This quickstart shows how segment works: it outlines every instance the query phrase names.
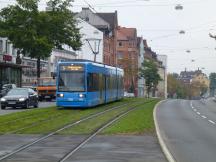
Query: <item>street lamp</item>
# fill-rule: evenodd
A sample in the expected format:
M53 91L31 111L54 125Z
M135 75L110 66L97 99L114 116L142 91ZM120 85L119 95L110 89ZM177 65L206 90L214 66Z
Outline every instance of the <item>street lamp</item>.
M176 10L183 10L183 6L181 4L177 4L175 7Z
M180 34L185 34L185 31L184 30L180 30L179 33Z
M94 55L94 62L96 62L96 55L99 54L100 47L101 39L93 38L89 38L85 40L87 41L89 46L91 50Z

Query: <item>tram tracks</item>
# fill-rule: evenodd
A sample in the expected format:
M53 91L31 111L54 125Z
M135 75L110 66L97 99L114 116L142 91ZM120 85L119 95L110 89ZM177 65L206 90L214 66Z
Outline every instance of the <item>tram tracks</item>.
M133 111L138 108L136 107L139 105L137 105L133 107L128 109L125 111L124 111L104 124L100 127L94 131L89 136L76 146L73 149L63 156L64 157L57 162L63 162L67 161L70 157L78 151L86 144L92 139L106 128L110 126L112 124L132 111Z
M59 112L54 115L51 115L47 117L40 116L41 114L42 113L38 113L34 115L30 115L23 118L13 120L0 124L0 128L5 127L6 127L6 129L5 131L1 131L0 129L0 136L2 135L11 134L15 134L25 132L25 131L35 127L39 126L43 124L46 124L47 122L51 122L56 120L59 119L64 116L67 117L71 115L69 112L71 110L69 110L65 112L61 112L63 110L58 110ZM11 125L17 121L18 122L22 122L22 123L18 128L14 128L13 129L14 125ZM37 119L33 122L25 121L25 119L30 120L31 120L31 117L36 117ZM113 106L108 105L110 106L105 106L102 108L100 109L108 109ZM48 112L51 114L53 112ZM55 112L53 110L54 114ZM103 110L98 110L101 111ZM46 113L45 111L44 113Z
M124 110L120 111L120 113L110 120L103 125L99 128L93 131L95 132L89 136L89 137L79 144L80 145L76 147L66 155L64 157L62 160L63 160L67 157L75 152L82 146L94 137L100 132L107 127L127 114L131 111L135 110L137 106L147 102L141 102L141 103L134 105L130 104L126 103L122 105L116 106L109 109L105 110L101 112L98 112L94 114L90 115L86 117L81 118L81 119L66 125L63 127L46 135L40 137L32 142L31 142L20 147L1 157L0 156L0 161L7 159L20 152L42 141L65 130L81 123L107 113L120 108L127 105L128 107ZM130 105L132 106L129 106Z

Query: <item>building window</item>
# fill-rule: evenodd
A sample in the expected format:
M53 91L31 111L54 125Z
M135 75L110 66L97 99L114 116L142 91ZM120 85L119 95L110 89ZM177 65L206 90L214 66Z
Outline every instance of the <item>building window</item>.
M123 46L122 42L119 42L118 45L119 47Z
M117 55L118 60L119 59L123 59L124 56L122 52L118 52Z
M85 20L87 22L89 22L89 17L86 17Z

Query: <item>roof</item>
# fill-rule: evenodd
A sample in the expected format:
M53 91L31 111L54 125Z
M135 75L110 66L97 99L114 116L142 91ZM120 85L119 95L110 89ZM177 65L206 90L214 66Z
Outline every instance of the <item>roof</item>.
M118 27L117 34L117 39L120 40L128 40L133 39L133 40L137 39L137 33L136 28L132 28Z
M113 12L115 13L95 13L103 19L110 24L112 31L116 26L117 28L118 24L117 11Z
M83 7L81 12L75 14L76 19L78 17L82 18L83 20L88 22L92 25L99 29L104 30L104 29L107 30L108 28L109 32L114 30L114 29L118 27L118 20L117 11L113 12L103 13L98 12L98 13L93 12L90 8ZM88 19L88 20L85 19L89 18Z
M180 76L191 77L195 76L194 75L200 74L203 72L201 70L198 70L194 71L182 71L180 74Z

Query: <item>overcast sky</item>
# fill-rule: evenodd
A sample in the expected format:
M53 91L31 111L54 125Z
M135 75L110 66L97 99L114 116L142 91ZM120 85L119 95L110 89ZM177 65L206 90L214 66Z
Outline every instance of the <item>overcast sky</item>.
M143 36L144 39L147 39L148 43L157 54L163 54L168 56L168 72L179 72L187 68L187 70L194 70L200 68L205 68L203 71L208 74L211 72L216 72L216 40L210 38L208 34L211 33L216 34L216 0L108 0L75 0L74 4L73 11L80 11L82 7L87 7L87 2L98 12L111 12L118 11L118 17L119 25L127 27L132 27L137 28L139 36ZM5 6L8 1L14 2L11 0L0 0L1 7ZM183 10L176 10L175 6L180 3L183 7ZM43 7L45 0L42 0L39 6ZM185 30L185 34L179 34L180 30Z

